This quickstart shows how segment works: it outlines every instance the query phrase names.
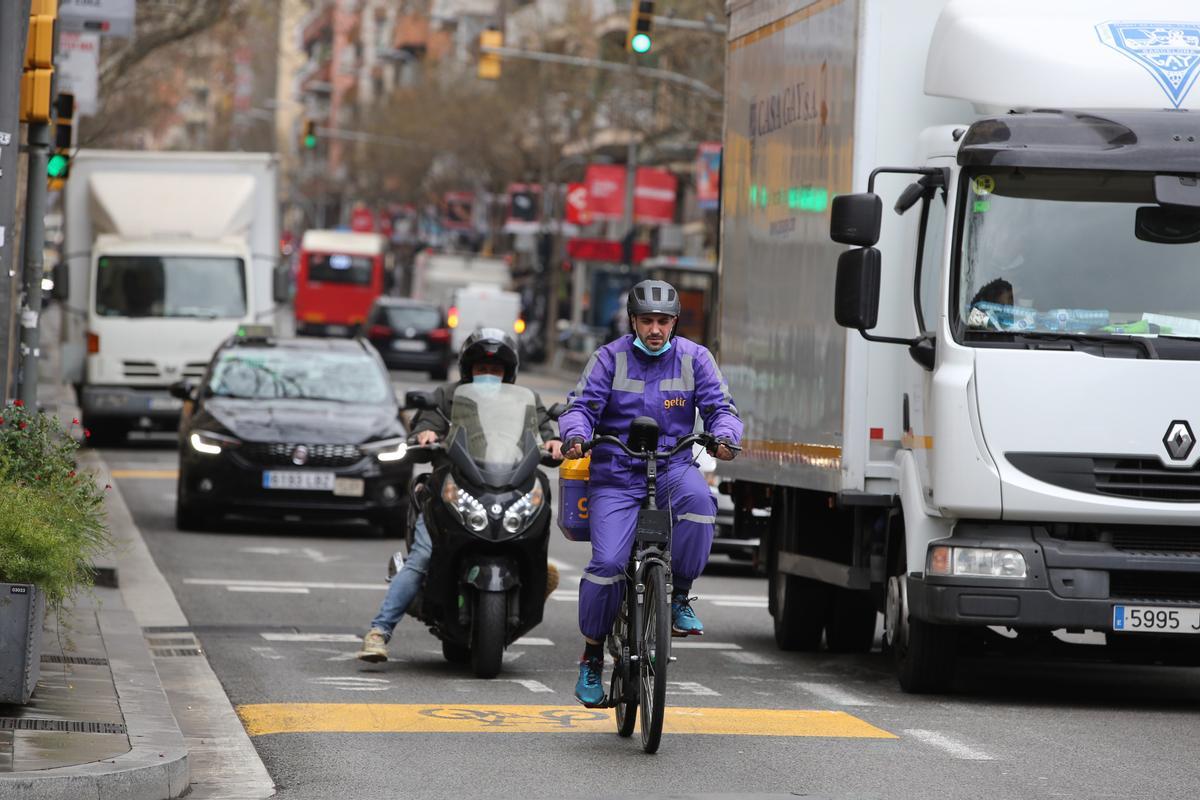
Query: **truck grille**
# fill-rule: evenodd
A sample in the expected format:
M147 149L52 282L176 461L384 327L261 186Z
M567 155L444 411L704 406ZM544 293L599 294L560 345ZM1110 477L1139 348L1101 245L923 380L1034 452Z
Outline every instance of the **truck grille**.
M156 363L151 361L135 361L127 360L122 362L123 368L123 373L125 378L139 379L156 379L160 377L160 371Z
M1112 599L1149 601L1200 601L1200 574L1190 573L1135 571L1115 571L1110 572L1110 595Z
M1166 469L1157 459L1145 458L1095 458L1093 470L1097 493L1124 497L1182 502L1200 502L1200 469Z
M304 444L309 453L304 467L344 467L355 463L363 457L357 445L333 444ZM293 454L300 443L245 443L238 450L241 456L252 463L263 466L296 466L293 461Z
M1111 544L1116 550L1144 553L1200 553L1200 531L1192 527L1121 527L1113 531Z
M188 362L183 369L183 377L190 379L200 379L203 375L207 367L207 362Z

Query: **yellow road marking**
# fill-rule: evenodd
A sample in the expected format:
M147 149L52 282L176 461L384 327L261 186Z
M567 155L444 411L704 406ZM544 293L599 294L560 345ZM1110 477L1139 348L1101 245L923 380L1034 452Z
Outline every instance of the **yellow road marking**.
M478 706L455 704L432 705L404 704L283 703L242 705L236 708L250 736L286 733L612 733L615 727L612 709L586 709L579 706L503 705ZM823 710L792 710L696 707L692 708L668 707L663 731L672 734L701 734L894 739L898 737L844 712Z
M166 479L174 479L178 477L178 470L174 469L116 469L111 471L111 477L116 478Z

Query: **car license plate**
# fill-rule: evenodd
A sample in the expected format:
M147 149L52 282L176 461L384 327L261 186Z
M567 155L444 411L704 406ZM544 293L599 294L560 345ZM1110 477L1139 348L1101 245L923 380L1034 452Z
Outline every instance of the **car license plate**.
M325 331L327 335L336 336L343 336L349 334L349 329L347 326L339 325L334 325L327 325Z
M351 478L339 477L334 480L333 491L335 496L362 497L364 494L364 480L360 478Z
M157 411L161 410L170 411L178 410L182 409L182 400L174 397L150 397L148 400L148 406L149 410Z
M333 472L305 471L263 471L263 487L269 489L324 491L331 491L335 489L336 478Z
M427 346L425 341L419 340L394 340L391 345L393 350L408 352L420 352L425 351Z
M1113 609L1113 630L1123 632L1143 632L1177 634L1200 634L1200 608L1137 606L1115 605Z

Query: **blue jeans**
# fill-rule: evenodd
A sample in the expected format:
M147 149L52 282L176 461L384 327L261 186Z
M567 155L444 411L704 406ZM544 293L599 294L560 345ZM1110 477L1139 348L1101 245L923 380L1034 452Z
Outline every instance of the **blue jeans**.
M414 542L401 570L393 577L377 615L371 624L371 628L383 632L386 638L390 639L393 630L403 616L419 589L426 574L431 556L432 546L430 537L422 514L417 517L414 532Z

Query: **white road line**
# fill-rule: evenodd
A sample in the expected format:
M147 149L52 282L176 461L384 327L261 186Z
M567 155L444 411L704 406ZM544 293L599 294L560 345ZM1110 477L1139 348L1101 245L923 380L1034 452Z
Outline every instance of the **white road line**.
M872 701L861 697L836 686L829 684L806 682L798 682L796 685L803 690L831 704L847 706L872 706L876 704Z
M386 691L389 687L390 681L383 678L374 678L354 676L328 676L308 680L309 683L347 691Z
M551 600L566 602L577 602L578 598L578 591L571 591L557 590L551 594Z
M769 600L765 597L749 595L702 595L698 597L698 602L705 602L720 606L766 608ZM578 591L560 589L551 594L551 600L574 602L578 600Z
M674 695L705 696L720 696L720 693L696 682L685 682L667 681L667 695Z
M935 731L916 729L907 729L902 732L926 744L944 751L955 758L965 760L994 760L992 756L984 752L971 747L939 732Z
M777 661L757 653L744 651L729 651L724 653L725 656L736 662L747 665L774 665L778 663Z
M499 679L462 679L455 682L459 684L473 684L477 685L501 683L514 683L534 693L554 693L553 689L537 680L529 679Z
M742 650L740 646L734 643L683 640L677 641L671 643L672 649L696 649L719 650Z
M286 642L327 642L356 643L360 641L360 637L352 634L307 633L261 632L260 636L267 641Z
M386 583L381 580L377 582L369 583L319 582L286 581L250 579L192 578L184 578L183 583L191 585L208 586L230 586L243 585L256 586L299 587L313 589L368 590L378 592L386 589Z
M769 603L765 599L760 601L756 600L740 601L711 601L713 605L721 607L754 608L767 608Z
M270 660L283 660L285 657L277 652L273 647L259 646L252 646L252 650L264 658Z
M225 588L231 592L256 593L300 594L309 594L309 589L305 587L272 586L254 585L230 585Z
M510 647L527 646L554 646L551 639L539 637L524 637L515 641Z

